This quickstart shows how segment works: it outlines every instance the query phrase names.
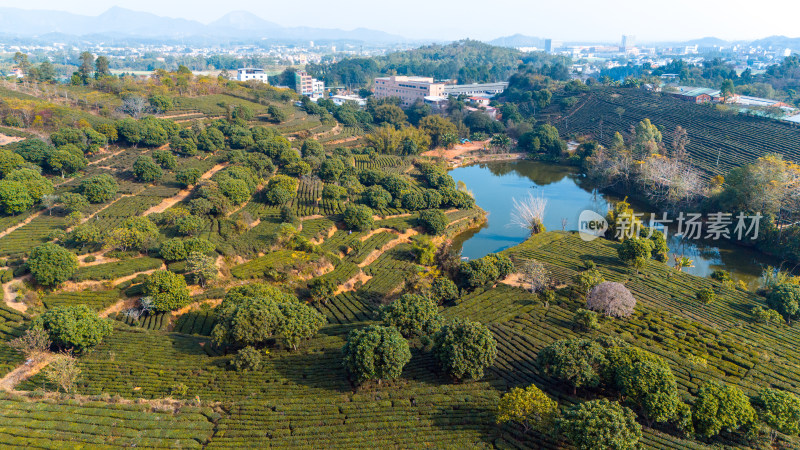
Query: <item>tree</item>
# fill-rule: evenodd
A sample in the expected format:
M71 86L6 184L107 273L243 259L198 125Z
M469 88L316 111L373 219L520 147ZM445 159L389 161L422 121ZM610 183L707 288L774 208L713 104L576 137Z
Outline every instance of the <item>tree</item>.
M411 337L415 335L429 335L435 332L441 328L443 320L439 313L437 304L432 300L424 296L413 294L405 294L396 300L380 309L380 318L384 325L388 327L394 327L399 330L404 337Z
M441 276L443 277L438 277L433 280L428 290L428 296L440 305L449 304L454 304L460 297L459 289L453 281L448 278Z
M397 106L389 104L384 104L376 107L372 113L375 123L379 125L384 124L389 124L399 128L407 121L407 117L403 110Z
M186 187L196 184L200 178L201 174L198 168L187 168L179 171L176 175L176 181Z
M54 191L53 185L51 181L44 177L36 170L25 168L12 171L5 179L9 181L19 182L23 184L28 194L35 203L41 201L44 196L52 194Z
M370 230L373 226L374 222L373 215L373 211L368 207L364 205L354 204L350 204L345 208L344 215L344 221L345 225L348 229L360 231Z
M53 243L45 243L33 249L26 264L37 283L46 286L55 286L66 281L71 278L78 266L77 256L65 248Z
M83 84L87 84L88 80L91 76L94 69L94 57L91 52L85 51L79 55L81 63L78 69L79 74L83 83Z
M532 293L536 293L541 291L550 285L550 273L542 262L532 259L524 263L521 269L523 277L523 281L527 283Z
M630 292L622 283L614 282L603 282L592 288L587 297L587 305L588 309L602 313L607 316L612 317L630 317L633 313L637 302Z
M264 365L264 357L265 351L257 349L251 346L248 346L239 350L233 359L232 363L237 371L247 371L251 370L254 371L261 370Z
M701 302L704 306L709 305L716 300L716 295L714 291L710 288L703 288L698 290L696 294L696 299Z
M33 198L29 195L24 183L6 180L0 180L0 205L4 214L11 215L20 213L29 209L33 206L34 202Z
M157 270L150 275L144 285L144 294L153 298L153 309L158 312L167 312L179 309L187 305L191 299L189 291L184 277L166 270Z
M208 281L213 280L217 277L218 271L214 258L211 257L199 252L190 252L187 257L187 261L186 272L194 275L199 282L200 285L204 287Z
M573 388L573 394L578 388L587 387L597 387L600 382L600 370L605 361L605 353L602 347L596 342L585 339L571 339L556 341L543 348L537 356L537 365L544 375L567 384Z
M483 377L485 369L492 365L497 354L496 343L491 331L484 325L478 322L472 322L458 319L443 326L435 336L433 352L442 370L456 380L470 379L477 380Z
M369 380L391 380L399 377L405 364L412 359L408 343L402 336L398 330L377 325L371 325L366 328L351 330L342 351L344 359L344 366L359 384Z
M367 204L374 209L381 210L386 209L392 200L392 195L382 187L378 185L371 185L364 192L364 197Z
M4 149L0 151L0 177L5 177L12 172L22 167L26 160L23 157L16 153Z
M587 296L594 287L606 281L605 280L600 272L595 268L590 268L580 273L573 278L578 287L582 295Z
M152 154L153 160L161 166L161 168L168 170L174 170L177 165L177 159L173 153L169 151L165 150L154 150Z
M79 189L81 194L83 194L90 203L103 203L108 201L115 196L119 188L119 186L112 176L105 174L100 174L82 180Z
M72 212L79 211L88 206L90 204L84 195L76 193L68 192L63 194L58 198L63 208L68 212Z
M647 260L649 260L652 254L652 241L646 239L635 237L636 238L626 239L620 244L617 249L618 256L621 261L627 265L635 267L638 275L638 272L645 267Z
M324 160L319 168L317 173L320 178L321 179L326 182L333 182L338 181L345 169L345 166L341 159L337 158Z
M756 414L747 397L739 388L725 384L710 382L700 387L693 406L692 414L695 428L699 434L708 437L712 437L724 430L734 432L742 428L748 429L754 426L756 421Z
M420 121L419 128L430 136L431 142L431 146L434 148L442 146L447 147L452 146L453 142L448 142L444 138L447 134L458 136L458 131L456 125L451 121L439 115L432 115L425 117Z
M43 330L47 332L54 346L64 349L73 349L78 352L82 352L100 343L104 337L112 333L113 327L107 319L100 318L96 312L86 305L81 305L56 307L48 310L33 319L30 328Z
M761 390L754 402L760 419L770 427L779 432L784 434L797 436L800 432L800 398L791 392L767 388Z
M327 321L324 315L315 308L305 304L291 302L293 303L279 303L279 307L282 317L278 326L277 331L286 345L296 350L302 340L309 339L315 335L324 326Z
M109 61L107 57L103 56L98 56L95 62L95 78L98 79L102 77L111 75L109 68Z
M312 157L322 158L325 154L324 149L321 143L314 139L306 139L303 143L301 147L301 154L303 158Z
M160 166L154 162L152 158L148 156L139 156L132 166L133 175L140 181L145 182L154 182L159 180L163 176L163 172Z
M730 79L725 79L722 83L720 89L720 94L723 99L723 103L727 102L728 98L734 96L735 92L735 87L734 82Z
M52 344L48 332L40 328L30 328L18 337L8 341L8 346L25 355L26 359L39 360L50 348Z
M767 296L766 303L768 307L779 312L788 322L797 317L800 310L800 286L789 283L783 283L774 288Z
M54 384L61 388L66 393L71 393L74 389L77 382L81 374L81 370L78 365L75 357L68 353L63 353L45 367L44 372L45 377L49 382Z
M445 214L440 209L428 209L420 212L418 221L423 228L429 233L433 235L442 235L446 230L449 222Z
M313 280L309 283L309 288L312 301L325 304L334 296L337 290L338 286L329 278L320 277Z
M577 404L567 409L562 417L558 422L557 428L576 449L581 450L609 449L618 450L639 449L638 443L642 436L641 427L636 421L634 412L620 405L616 402L611 402L606 399L600 399Z
M511 223L525 229L529 230L530 234L533 235L546 231L543 223L543 219L547 204L547 199L540 197L536 197L529 193L528 197L520 201L513 197L513 209L511 215Z
M572 322L579 330L586 331L594 330L600 327L598 320L598 316L596 312L588 310L581 308L579 308L573 317Z
M532 428L543 433L549 432L553 426L558 413L558 403L550 398L535 385L531 385L526 388L515 388L502 396L498 404L497 423L514 422L521 424L526 432Z
M285 294L272 287L266 286L253 292L229 292L217 311L217 323L212 331L211 337L217 345L225 344L242 346L253 345L262 345L279 331L279 327L284 317L278 304L285 303L297 303L296 297Z

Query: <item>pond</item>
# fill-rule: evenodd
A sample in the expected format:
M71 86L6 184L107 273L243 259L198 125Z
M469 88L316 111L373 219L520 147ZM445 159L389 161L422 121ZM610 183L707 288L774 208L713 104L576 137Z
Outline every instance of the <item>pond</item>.
M547 206L543 221L547 230L562 230L573 231L578 229L578 217L582 211L589 209L605 215L611 204L616 203L620 198L597 190L573 167L530 161L502 161L469 166L453 169L450 173L456 181L463 181L475 197L476 203L488 213L488 221L479 229L470 230L455 239L455 244L461 247L463 257L473 259L517 245L528 237L528 231L510 223L515 198L520 201L531 194L547 198ZM720 241L690 241L671 235L667 237L670 250L669 265L673 260L673 254L683 255L693 260L695 267L684 269L688 273L700 276L707 276L717 269L729 270L734 278L753 283L757 280L766 264L776 266L781 263L754 250ZM638 212L645 210L635 206Z

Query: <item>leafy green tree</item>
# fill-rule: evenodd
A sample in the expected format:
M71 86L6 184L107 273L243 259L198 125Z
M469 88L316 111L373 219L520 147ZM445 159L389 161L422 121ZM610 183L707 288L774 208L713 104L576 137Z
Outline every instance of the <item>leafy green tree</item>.
M315 308L298 302L299 303L279 303L279 307L282 317L277 328L277 332L285 344L296 351L301 341L312 338L325 324L327 320L324 315Z
M105 174L100 174L82 180L80 186L80 193L83 194L90 203L103 203L112 199L116 194L119 188L119 186L112 176Z
M29 194L25 184L16 181L4 180L0 180L0 206L4 214L11 215L23 212L31 208L35 202Z
M79 211L88 206L89 204L88 200L83 195L76 193L70 192L66 192L68 193L60 194L59 201L64 209L68 212L72 212Z
M456 125L450 120L439 115L430 115L420 120L419 128L430 136L431 141L431 145L433 148L440 147L450 147L454 142L446 138L447 135L458 136L458 131Z
M395 327L406 337L410 337L414 335L428 335L434 333L442 326L443 320L439 313L437 304L429 298L420 295L412 294L406 294L380 309L380 317L384 325L388 327Z
M326 304L334 295L338 287L331 279L323 277L317 277L309 283L309 290L312 301Z
M797 317L800 312L800 286L789 283L783 283L774 288L767 296L766 302L768 307L778 312L788 321Z
M283 317L275 298L268 296L260 296L258 297L245 297L235 302L223 302L217 312L217 324L212 331L212 338L217 345L225 344L238 345L256 345L263 344L276 333Z
M50 151L52 151L53 147L39 139L27 139L18 143L13 151L21 156L25 161L33 163L33 164L42 165Z
M41 329L47 332L51 341L55 346L66 349L73 349L82 352L100 343L104 337L112 333L113 328L109 321L99 317L97 313L88 306L82 305L56 307L48 310L33 319L31 325L32 329Z
M132 166L133 175L140 181L145 182L154 182L160 180L163 175L163 172L160 166L154 162L152 158L148 156L139 156Z
M187 168L179 171L176 175L176 181L185 187L187 187L196 184L200 178L201 174L198 168Z
M785 434L795 436L800 433L800 398L791 392L767 388L762 390L754 402L758 412L759 418L767 425L777 431Z
M52 243L45 243L33 249L26 264L37 283L46 286L55 286L70 279L78 267L78 261L76 255L63 247Z
M650 240L639 238L631 238L622 242L617 249L619 259L627 265L635 267L638 272L645 267L646 263L650 258L653 247Z
M695 428L699 434L708 437L712 437L724 430L734 432L740 429L751 429L756 423L756 414L748 398L739 388L725 384L710 382L700 388L694 403L692 413Z
M557 428L577 450L632 450L640 448L638 443L642 436L641 426L637 423L633 411L607 399L600 399L577 404L567 409L562 417L558 422Z
M153 310L160 312L165 312L177 310L185 306L192 300L184 277L166 270L158 270L151 274L144 284L144 291L145 295L153 298Z
M594 330L600 328L600 325L598 321L598 316L596 312L588 310L581 308L579 308L576 313L573 317L572 322L574 326L583 331L587 331Z
M193 274L195 278L201 286L205 287L208 282L217 278L218 270L215 263L215 259L200 252L190 252L187 257L187 264L186 269L187 273Z
M297 180L288 176L279 174L272 177L269 181L265 191L266 200L271 204L276 205L280 205L289 201L295 194L299 184Z
M168 261L178 261L186 259L188 253L185 248L183 239L177 238L173 238L163 242L160 247L159 252L162 258Z
M165 150L154 150L152 154L153 160L161 166L161 168L168 170L174 170L177 165L177 159L173 153L169 151Z
M459 270L459 275L465 287L472 289L492 284L499 278L499 273L497 267L490 261L485 258L481 258L461 263Z
M433 352L443 371L456 380L471 379L477 380L483 378L484 370L492 365L497 354L496 343L490 330L484 325L478 322L463 321L459 319L443 326L435 336Z
M435 235L442 235L446 230L449 222L445 214L441 210L435 209L421 211L419 217L419 222L425 229L429 233Z
M324 182L337 182L345 169L345 166L341 159L337 158L324 160L318 170L318 175Z
M596 286L605 281L601 273L595 268L591 268L579 273L573 278L581 294L585 296Z
M406 121L407 117L403 110L397 106L389 104L384 104L376 107L371 113L376 124L389 124L400 128Z
M94 68L94 61L95 59L91 52L85 51L79 55L81 63L78 69L78 73L81 79L83 84L87 84L88 80L91 76L93 72Z
M371 229L374 223L373 212L370 208L364 205L354 204L350 204L345 208L344 215L344 222L346 227L352 230L365 231Z
M259 350L251 346L247 346L239 350L232 360L231 362L237 371L257 371L262 369L264 365L264 360L265 350Z
M57 173L60 173L63 179L68 174L72 174L86 167L87 162L81 151L71 144L67 145L51 151L47 157L46 163L50 170Z
M430 294L430 298L437 302L439 305L455 303L459 297L459 292L458 288L454 282L448 278L444 277L437 277L432 282L429 290Z
M544 433L550 432L558 415L558 403L550 398L540 389L535 385L531 385L526 388L515 388L502 396L499 402L496 421L500 423L515 422L523 425L526 432L531 429Z
M301 154L303 158L314 157L321 158L325 156L324 148L321 143L314 139L306 139L303 143L301 147Z
M149 101L150 105L158 112L164 112L168 111L173 108L173 104L172 99L164 95L159 95L158 94L150 96Z
M586 339L569 339L556 341L543 348L537 356L537 364L544 375L567 384L573 388L573 395L579 388L586 387L592 388L600 385L600 371L605 361L605 351L597 342Z
M716 295L712 288L703 288L698 290L696 294L696 299L704 305L708 305L712 303L716 300Z
M53 193L54 189L51 181L44 177L37 171L32 169L31 169L24 168L13 171L7 175L6 180L18 182L22 183L25 187L28 194L34 202L38 202L45 196Z
M0 177L5 177L12 172L22 167L25 162L24 158L18 154L7 150L0 150Z
M344 359L344 367L355 379L359 383L371 380L383 381L396 379L401 375L403 367L410 361L411 355L408 342L404 339L398 330L377 325L371 325L364 328L350 331L342 351Z

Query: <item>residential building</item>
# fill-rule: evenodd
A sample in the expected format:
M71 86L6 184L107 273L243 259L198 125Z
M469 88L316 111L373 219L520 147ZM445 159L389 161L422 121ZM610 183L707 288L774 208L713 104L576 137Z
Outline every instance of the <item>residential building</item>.
M325 88L324 82L316 79L303 70L299 70L295 72L295 84L294 89L298 94L307 96L312 99L316 99L323 96Z
M436 83L433 78L427 77L403 76L393 76L389 77L381 77L375 79L375 98L400 97L400 102L402 107L408 107L418 100L423 100L427 97L446 97L444 90L445 86L443 83Z
M444 85L444 91L445 95L452 96L465 95L472 96L485 94L492 96L503 92L508 87L509 83L507 82L499 82L495 83L486 83L480 84L476 83L472 84L454 85Z
M329 97L332 102L338 106L342 105L349 101L357 103L360 106L366 106L366 100L360 97L352 95L333 95Z
M248 81L253 80L260 81L264 83L268 83L268 76L263 69L251 68L241 68L237 70L236 80L241 81Z
M545 39L545 52L548 53L553 53L559 48L563 46L563 42L550 39Z

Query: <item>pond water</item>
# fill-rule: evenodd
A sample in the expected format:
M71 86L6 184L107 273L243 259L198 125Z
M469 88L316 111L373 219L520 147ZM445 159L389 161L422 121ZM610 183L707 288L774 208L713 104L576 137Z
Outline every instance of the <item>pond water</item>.
M589 209L604 215L610 205L622 199L598 191L573 167L529 161L504 161L475 165L454 169L450 173L456 181L463 181L475 197L477 204L488 213L488 221L479 229L473 229L457 237L454 242L461 247L463 257L474 259L522 243L528 236L528 231L511 223L513 199L522 200L531 194L547 198L547 206L543 221L547 230L577 230L580 212ZM729 270L735 279L740 279L748 283L756 282L766 264L776 266L780 263L754 250L719 241L690 241L671 235L667 237L670 250L669 265L673 260L673 254L683 255L693 260L695 267L684 269L688 273L700 276L707 276L717 269ZM634 208L639 212L645 210L634 204Z

